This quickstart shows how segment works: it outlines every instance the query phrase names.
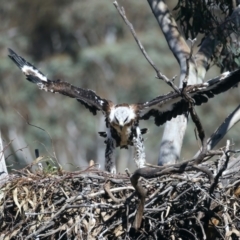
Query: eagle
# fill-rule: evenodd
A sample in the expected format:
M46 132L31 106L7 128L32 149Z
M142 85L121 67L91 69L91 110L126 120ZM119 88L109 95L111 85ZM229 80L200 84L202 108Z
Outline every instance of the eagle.
M131 104L124 103L120 104L115 104L111 101L98 96L94 91L74 86L67 82L60 80L50 80L40 71L34 66L23 58L15 53L13 50L9 49L9 56L25 75L27 80L37 85L39 89L54 93L59 93L75 99L86 107L94 116L99 110L105 115L106 128L106 132L99 132L100 136L104 137L106 145L105 154L105 170L116 174L115 160L113 154L114 150L118 147L122 148L134 147L134 159L138 168L144 167L146 162L145 156L145 152L142 135L147 132L147 129L140 129L139 124L139 120L147 120L151 117L155 118L155 123L158 127L171 119L188 111L190 106L188 101L181 96L181 88L179 92L173 91L167 94L159 96L147 102ZM219 76L201 84L191 85L186 86L185 91L189 97L193 99L194 105L200 105L207 102L209 98L212 98L216 95L226 91L237 84L240 80L240 69L232 72L226 72Z

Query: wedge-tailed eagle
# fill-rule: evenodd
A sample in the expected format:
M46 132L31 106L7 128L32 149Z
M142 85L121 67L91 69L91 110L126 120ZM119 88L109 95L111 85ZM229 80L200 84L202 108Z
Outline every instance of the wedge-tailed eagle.
M25 75L27 80L38 85L39 89L54 93L60 93L69 97L74 98L81 103L95 115L96 115L97 111L101 111L104 114L106 123L106 132L99 132L100 136L106 137L105 168L108 172L116 173L115 160L113 156L113 152L116 147L125 148L129 146L134 146L134 159L139 169L145 165L145 155L142 134L146 133L146 129L140 129L139 124L139 120L146 120L151 117L155 117L155 123L158 127L171 119L188 111L189 106L189 102L183 98L178 92L171 92L165 95L159 96L149 101L143 103L129 104L125 103L121 104L115 104L111 101L100 97L94 91L73 86L69 83L59 80L49 80L44 74L23 58L15 53L13 50L9 49L9 56ZM186 87L186 93L195 101L195 105L200 105L207 102L209 98L211 98L218 94L226 91L235 85L240 81L240 69L233 72L226 72L221 75L202 84L190 85Z

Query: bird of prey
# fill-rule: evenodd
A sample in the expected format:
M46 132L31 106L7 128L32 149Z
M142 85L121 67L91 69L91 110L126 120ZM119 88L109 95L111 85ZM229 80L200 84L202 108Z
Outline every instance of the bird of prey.
M151 117L155 117L155 123L158 127L171 119L188 111L190 105L188 101L177 92L173 91L165 95L159 96L149 101L143 103L129 104L125 103L121 104L115 104L111 101L98 96L94 91L74 86L64 81L58 80L50 80L40 71L30 63L20 56L16 54L13 50L9 49L9 56L25 75L27 80L37 85L42 90L54 93L60 93L69 97L74 98L81 103L95 115L96 115L97 111L101 111L104 114L106 123L106 132L99 132L100 136L106 138L105 163L105 169L112 173L116 173L115 160L113 156L113 152L116 147L125 148L132 145L134 148L134 159L138 168L145 167L145 153L142 134L146 133L147 129L140 129L139 124L139 120L146 120ZM186 93L193 99L196 106L206 102L215 95L226 91L237 84L240 80L240 69L233 72L226 72L221 75L202 84L190 85L185 88Z

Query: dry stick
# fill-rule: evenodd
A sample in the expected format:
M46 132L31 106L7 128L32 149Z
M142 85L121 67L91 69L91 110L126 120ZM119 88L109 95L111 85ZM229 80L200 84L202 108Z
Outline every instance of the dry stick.
M198 240L196 236L188 230L184 228L178 228L178 230L186 231L188 233L195 239Z
M196 125L198 124L202 124L200 122L195 125L197 126L200 138L202 142L202 149L200 154L195 158L194 157L194 161L193 168L194 168L205 173L208 177L210 181L211 185L213 183L214 179L212 172L206 167L200 166L198 165L202 162L206 155L207 151L207 146L204 131L202 127ZM201 138L202 137L204 138Z
M74 224L73 223L73 227L72 225L71 228L64 232L58 239L58 240L62 239L62 238L67 232L78 224L80 224L82 220L86 217L87 214L83 215L83 216L79 221Z
M240 104L224 121L215 131L208 141L208 146L209 150L213 148L224 136L235 124L239 122L240 118Z
M134 188L130 186L125 186L127 187L121 187L113 188L108 191L112 192L118 192L124 190L134 190ZM105 192L104 190L100 190L100 191L94 193L90 193L90 194L85 196L85 198L93 198L100 195L104 194ZM76 200L80 200L84 198L81 194L80 196L78 196L77 195ZM75 197L76 196L72 197L66 200L67 202L71 202Z
M179 89L173 82L176 77L175 75L172 79L173 80L169 80L164 74L163 75L160 71L155 65L154 63L147 53L143 46L141 42L138 38L132 24L129 21L126 16L125 11L123 7L120 8L117 2L118 1L113 2L114 5L118 11L120 15L126 24L129 28L134 38L142 53L146 59L155 71L157 75L157 78L162 80L168 84L173 90L179 94L180 94L180 90Z
M214 148L217 144L227 133L234 125L240 121L240 104L223 122L215 131L212 135L207 141L207 150L210 150ZM196 156L199 154L201 150L200 150L194 155Z
M227 169L229 160L230 160L230 156L229 153L236 153L240 152L239 150L233 151L235 150L229 150L225 152L224 153L226 158L225 162L222 167L217 174L214 180L214 181L210 187L209 192L210 196L212 194L219 181L220 178L225 170Z
M142 219L144 208L146 196L147 192L142 186L140 182L138 181L140 177L140 175L136 175L134 173L130 179L132 184L133 185L140 200L140 202L138 206L136 216L135 214L135 219L133 225L133 227L137 230L139 229L141 225Z
M198 218L194 216L194 217L198 223L201 229L203 236L203 240L206 240L207 239L206 236L204 229L204 228L201 222Z
M38 234L47 229L53 225L55 224L54 221L60 214L64 212L67 208L68 207L70 206L68 202L65 204L64 204L62 208L51 218L48 222L33 233L29 235L25 238L26 240L29 239L36 237ZM75 197L73 198L72 198L70 203L72 203L75 199L76 201L76 197Z
M219 172L224 163L223 163L226 159L226 154L222 154L222 155L219 160L218 163L216 170ZM230 140L227 140L226 143L226 147L224 152L223 150L223 153L228 151L230 147Z
M189 101L190 107L189 111L192 119L197 129L199 137L203 146L204 143L205 137L205 135L202 125L198 116L194 108L194 107L191 102L190 103Z
M64 209L82 208L84 207L87 208L96 208L111 209L117 209L124 208L124 205L122 204L116 205L104 203L94 203L92 204L83 204L71 205L67 204L69 205Z
M45 234L41 234L37 236L40 237L44 238L52 235L62 230L62 226L61 226L56 229L49 232ZM75 226L75 223L73 226L72 225L70 229ZM67 231L63 232L66 233L66 232Z
M105 191L108 195L114 202L118 204L119 203L121 203L125 201L127 199L119 199L114 196L110 190L110 181L107 181L103 186L103 187Z

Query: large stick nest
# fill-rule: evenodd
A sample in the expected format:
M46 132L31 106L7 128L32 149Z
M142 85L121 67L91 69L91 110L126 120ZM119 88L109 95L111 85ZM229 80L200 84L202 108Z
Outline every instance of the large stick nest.
M144 203L143 217L140 221L140 226L137 230L135 225L140 210L140 196L133 186L129 175L111 175L92 167L85 170L71 173L59 171L54 173L38 172L33 173L25 169L11 176L2 187L0 193L0 239L4 240L11 239L240 239L240 217L239 198L240 192L239 159L231 157L227 169L222 172L220 176L222 158L200 165L209 169L214 177L214 181L210 181L207 173L199 170L191 170L178 173L169 173L165 170L166 174L159 177L140 178L139 183L147 193Z

